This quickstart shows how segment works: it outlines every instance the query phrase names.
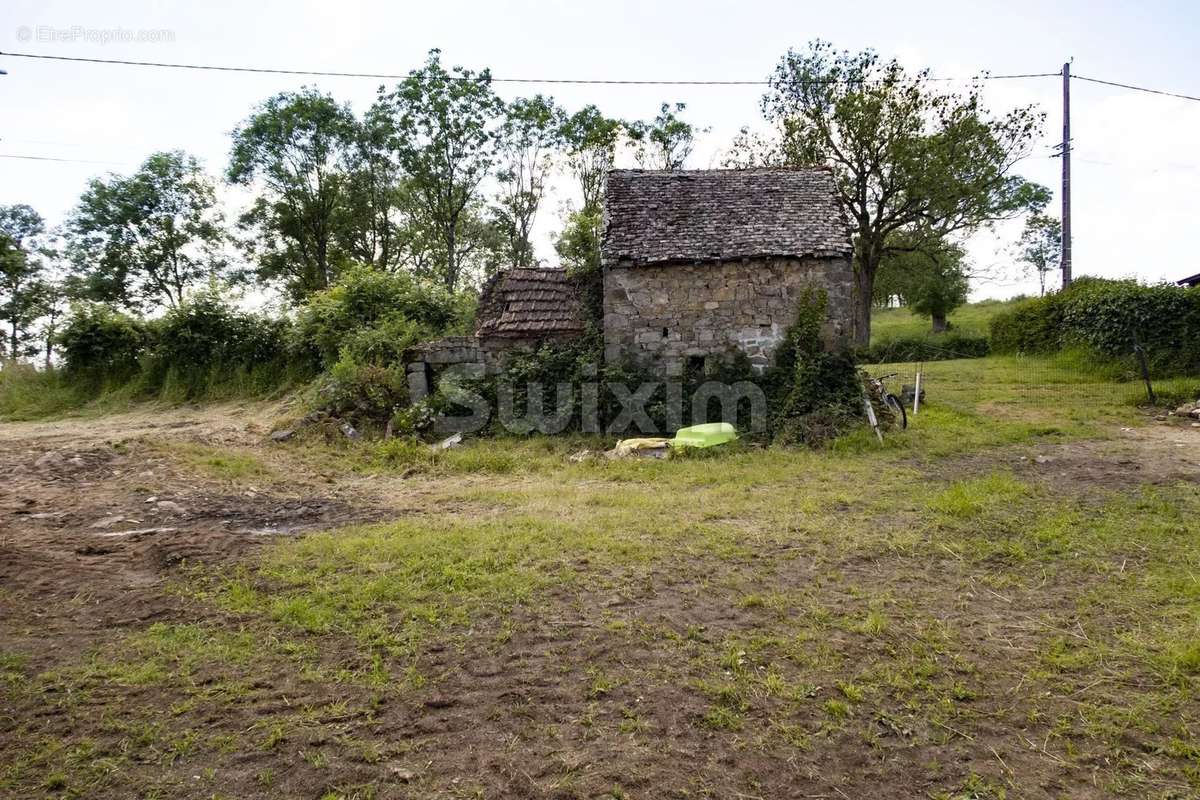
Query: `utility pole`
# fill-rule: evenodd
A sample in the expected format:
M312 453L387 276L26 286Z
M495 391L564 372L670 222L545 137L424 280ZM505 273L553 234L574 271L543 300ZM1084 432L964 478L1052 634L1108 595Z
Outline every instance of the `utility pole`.
M1062 160L1061 206L1061 259L1062 285L1065 290L1072 281L1071 216L1071 165L1070 161L1071 145L1070 120L1070 62L1065 62L1062 67L1063 115L1063 132L1060 155Z

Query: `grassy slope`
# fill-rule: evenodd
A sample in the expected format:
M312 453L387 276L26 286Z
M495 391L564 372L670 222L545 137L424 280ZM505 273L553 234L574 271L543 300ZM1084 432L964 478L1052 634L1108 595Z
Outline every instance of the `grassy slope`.
M906 765L924 797L1040 796L1053 785L1065 796L1185 796L1200 789L1200 712L1195 701L1200 671L1200 567L1193 540L1200 499L1194 484L1171 481L1066 487L1015 467L1039 448L1107 436L1141 418L1121 396L1133 390L1040 365L1037 384L1029 383L1033 362L994 358L935 365L928 404L908 432L892 434L881 453L868 435L849 437L829 453L734 449L697 459L569 463L567 454L597 441L571 438L480 441L432 458L426 451L392 444L332 452L301 445L292 454L333 471L418 471L430 477L428 503L443 513L283 541L247 568L191 578L178 587L196 603L196 620L150 626L53 675L25 675L19 653L0 657L10 692L100 695L130 732L122 759L160 759L170 797L170 766L203 776L215 795L241 752L279 752L279 767L257 775L264 794L293 768L329 775L328 759L406 759L385 719L391 702L409 703L457 685L440 652L462 652L466 661L504 657L515 646L546 670L537 680L562 681L566 699L528 705L477 725L509 731L523 769L540 752L611 746L611 770L565 769L554 796L779 796L782 765L796 760L863 797L872 790L855 776L867 761ZM67 741L32 741L0 775L0 789L121 786L128 773ZM254 727L197 736L190 726L247 701L251 677L281 664L314 696L338 698L336 706L275 707ZM694 712L670 723L690 726L728 760L694 765L696 783L671 784L649 752L672 752L659 713L641 702L659 697ZM500 796L484 773L439 773L436 739L409 760L420 765L406 796ZM129 699L145 686L166 687L180 698L171 720ZM389 792L386 776L366 787L340 788L331 776L327 798L371 797ZM578 640L543 664L547 628ZM524 661L513 679L523 686L538 670ZM302 764L293 758L297 739L308 742ZM185 458L210 466L208 455L192 449ZM348 732L343 719L373 720ZM1116 458L1102 446L1086 458ZM871 754L845 765L846 753Z
M876 309L872 316L872 340L874 344L899 338L933 336L930 320L926 317L915 315L907 308ZM1001 301L989 300L962 306L948 316L952 331L970 335L984 336L988 334L989 321L995 314L1011 306L1012 301Z

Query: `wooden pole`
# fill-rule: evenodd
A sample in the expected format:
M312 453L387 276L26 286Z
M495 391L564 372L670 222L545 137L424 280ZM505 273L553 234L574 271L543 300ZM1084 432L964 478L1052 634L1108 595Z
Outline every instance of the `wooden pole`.
M1071 188L1071 164L1070 160L1071 146L1070 119L1070 62L1065 62L1062 69L1063 117L1063 129L1061 149L1062 168L1061 189L1061 231L1062 235L1061 248L1061 261L1062 285L1065 290L1072 282Z

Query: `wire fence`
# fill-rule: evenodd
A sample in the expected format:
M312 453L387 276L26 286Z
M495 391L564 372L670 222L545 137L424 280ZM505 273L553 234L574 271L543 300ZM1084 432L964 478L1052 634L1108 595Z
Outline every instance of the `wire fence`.
M920 415L921 405L996 416L1028 416L1033 412L1045 419L1068 419L1086 416L1097 408L1145 407L1157 413L1200 399L1200 372L1194 373L1162 370L1136 357L1112 363L1069 353L1050 356L1009 355L986 358L953 358L950 353L940 360L919 360L867 365L863 369L874 377L883 378L888 391L900 397L910 414Z

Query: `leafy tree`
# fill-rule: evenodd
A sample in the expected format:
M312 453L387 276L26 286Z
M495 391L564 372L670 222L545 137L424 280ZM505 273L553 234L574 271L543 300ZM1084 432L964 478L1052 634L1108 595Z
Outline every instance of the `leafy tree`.
M965 251L957 244L943 240L921 240L900 232L888 242L888 253L882 261L875 282L876 302L881 305L887 305L891 298L899 298L901 304L910 307L914 312L931 318L933 332L944 332L949 329L947 315L968 300L969 280Z
M67 223L68 250L82 279L82 292L88 299L118 303L134 310L160 304L174 307L182 302L187 289L221 272L227 266L220 251L226 239L222 216L216 205L214 187L195 158L179 151L153 153L132 176L92 179Z
M456 66L448 72L440 63L440 50L430 51L426 64L387 93L381 89L379 102L390 111L392 130L390 145L402 170L408 177L408 190L418 216L415 222L436 235L439 245L434 266L443 285L452 292L460 283L470 251L480 249L469 240L477 231L470 209L479 200L480 186L496 161L496 125L504 106L490 87L490 74L487 70L477 73Z
M498 134L499 190L495 211L496 221L505 238L509 261L513 267L529 267L535 263L530 236L534 219L544 194L546 179L553 169L555 158L563 144L564 114L551 98L538 95L531 98L519 98L505 106L505 117Z
M334 228L339 247L355 261L389 271L397 269L408 259L407 245L410 235L405 225L403 177L390 152L389 143L391 128L386 110L375 105L355 127L352 144L347 155L347 170L339 216Z
M617 146L625 126L620 120L605 117L595 105L588 105L566 118L563 124L562 133L567 149L567 161L570 169L579 182L582 195L584 213L593 213L601 208L605 175L613 166Z
M706 133L709 129L698 129L676 115L686 110L686 103L675 103L673 107L667 103L663 103L658 116L650 123L634 123L629 128L630 136L635 144L635 157L639 166L650 169L673 170L682 169L695 144L695 134Z
M742 137L746 152L735 155L733 161L797 165L825 164L832 168L838 191L855 233L857 297L855 308L855 339L865 345L870 339L870 311L874 280L896 232L909 231L923 239L939 239L966 234L1001 219L1011 218L1047 202L1049 191L1012 173L1040 132L1044 115L1027 106L994 117L984 108L976 85L962 93L945 92L932 83L927 69L910 75L896 60L884 61L874 52L835 51L830 44L816 40L806 52L789 51L779 63L761 104L766 118L778 126L781 138L766 147Z
M37 353L35 324L44 314L52 295L51 287L46 278L43 258L48 252L42 238L45 232L44 221L31 206L21 204L0 207L0 322L6 327L5 343L0 355L14 360Z
M11 360L34 355L37 351L34 324L41 317L48 292L48 286L40 277L41 267L15 244L14 240L6 235L0 235L0 320L6 327L5 346L0 355Z
M268 281L282 281L290 293L297 299L331 284L345 259L338 250L336 234L346 176L346 166L360 133L350 109L312 87L296 92L284 92L268 99L234 132L230 163L226 177L232 184L249 187L259 182L265 190L240 220L242 228L258 232L244 246L255 260L258 278Z
M603 287L600 260L600 250L602 231L602 210L598 207L586 207L582 210L570 213L561 233L554 243L556 251L569 276L578 282L588 317L597 324L603 319Z
M1040 295L1045 296L1048 274L1059 269L1062 241L1061 222L1057 219L1037 213L1029 216L1018 244L1018 258L1037 274L1039 281Z

